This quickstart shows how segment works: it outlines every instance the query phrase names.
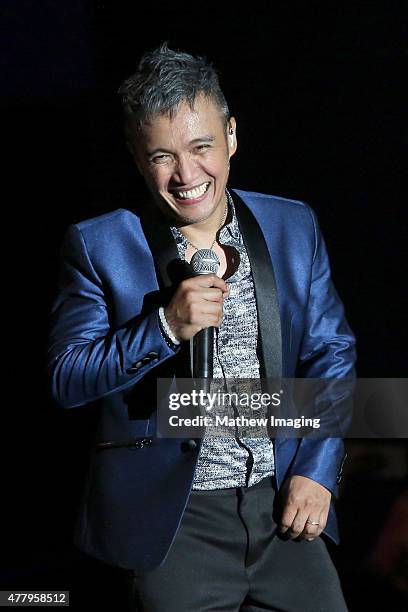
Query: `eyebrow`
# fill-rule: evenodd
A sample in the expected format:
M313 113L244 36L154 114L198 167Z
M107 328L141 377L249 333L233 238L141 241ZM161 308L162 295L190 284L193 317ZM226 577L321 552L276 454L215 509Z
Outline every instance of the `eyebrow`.
M195 139L190 142L190 144L195 144L199 142L211 142L215 141L215 136L209 135L205 135L207 136L200 137Z
M206 135L201 137L196 138L189 142L190 146L202 142L206 143L210 143L215 141L215 136L210 135ZM170 153L172 152L165 148L158 148L152 151L146 151L146 156L151 157L157 154L158 153Z

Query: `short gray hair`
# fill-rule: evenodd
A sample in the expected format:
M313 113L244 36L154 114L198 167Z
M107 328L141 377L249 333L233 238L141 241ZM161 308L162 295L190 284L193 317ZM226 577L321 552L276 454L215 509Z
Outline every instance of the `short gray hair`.
M224 95L220 87L217 73L214 67L203 57L196 57L184 52L171 50L164 42L160 47L143 55L138 65L136 72L122 83L118 91L122 103L127 127L135 125L140 128L142 124L158 115L166 115L173 118L182 102L187 102L193 110L197 95L202 94L211 99L216 103L226 124L230 118L228 106Z

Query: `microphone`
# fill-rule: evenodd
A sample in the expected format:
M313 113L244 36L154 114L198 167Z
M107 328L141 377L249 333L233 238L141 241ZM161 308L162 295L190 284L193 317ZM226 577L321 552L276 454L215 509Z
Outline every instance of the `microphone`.
M193 378L198 378L211 379L213 376L213 359L214 327L209 327L201 330L190 340L191 368ZM194 276L213 273L216 274L219 268L220 262L215 252L209 249L199 249L192 257L190 261L190 266L192 267Z

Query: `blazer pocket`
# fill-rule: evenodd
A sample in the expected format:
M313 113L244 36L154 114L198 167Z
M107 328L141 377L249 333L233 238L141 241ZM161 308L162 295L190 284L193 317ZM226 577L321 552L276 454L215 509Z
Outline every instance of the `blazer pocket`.
M106 450L118 448L127 448L131 450L138 450L152 445L153 441L153 437L136 437L131 439L121 440L105 441L97 443L95 446L96 451Z

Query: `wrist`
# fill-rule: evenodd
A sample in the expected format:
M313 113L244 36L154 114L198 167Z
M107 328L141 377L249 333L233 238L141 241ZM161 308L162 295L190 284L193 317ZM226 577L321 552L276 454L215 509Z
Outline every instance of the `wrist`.
M169 325L165 315L164 308L159 306L159 316L160 326L162 333L167 341L170 341L172 345L176 346L180 345L180 341L174 334Z

